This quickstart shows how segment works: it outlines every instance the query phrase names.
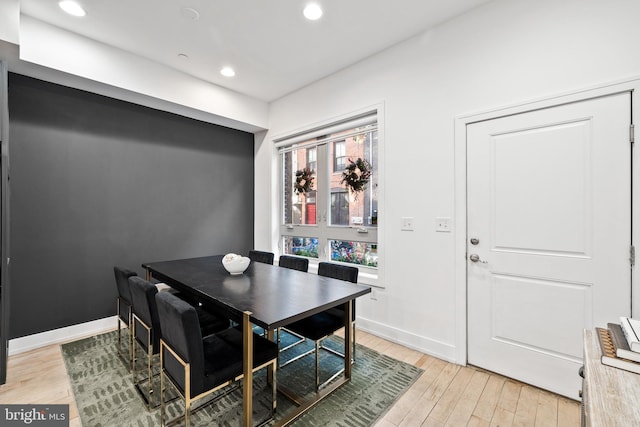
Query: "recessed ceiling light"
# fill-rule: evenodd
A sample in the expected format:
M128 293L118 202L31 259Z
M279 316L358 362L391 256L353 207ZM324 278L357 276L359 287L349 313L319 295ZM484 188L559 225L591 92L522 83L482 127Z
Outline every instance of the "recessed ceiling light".
M82 17L86 15L86 11L84 9L81 5L74 1L69 0L65 0L58 3L60 8L67 13L73 16Z
M235 76L235 71L230 67L225 67L220 70L220 72L221 74L226 77L231 77Z
M321 8L318 4L314 3L310 3L304 8L303 13L306 18L310 20L316 20L320 18L323 14L323 12Z

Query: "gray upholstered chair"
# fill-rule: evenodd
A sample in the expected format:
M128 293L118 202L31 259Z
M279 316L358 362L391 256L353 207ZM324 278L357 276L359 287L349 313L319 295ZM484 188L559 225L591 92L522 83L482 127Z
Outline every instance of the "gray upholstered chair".
M274 253L270 252L261 251L255 250L250 250L249 253L249 258L254 262L259 262L273 265L274 259Z
M133 338L131 326L132 322L132 304L131 295L128 278L132 276L137 276L136 272L116 266L113 268L118 295L116 301L117 327L117 353L127 365L130 370L132 369L133 345ZM122 348L122 326L123 322L127 329L127 352L125 353Z
M165 426L165 379L169 380L184 402L185 410L184 417L185 425L189 427L193 401L201 399L216 391L233 384L243 376L243 342L242 331L237 328L229 328L221 332L203 338L198 327L198 318L194 307L168 293L158 293L156 298L162 332L160 355L162 372L161 381L161 424ZM274 415L276 406L276 382L275 373L277 354L276 344L254 333L253 338L253 372L270 365L273 369L273 379L271 383L272 400L271 417ZM198 408L207 407L206 403Z

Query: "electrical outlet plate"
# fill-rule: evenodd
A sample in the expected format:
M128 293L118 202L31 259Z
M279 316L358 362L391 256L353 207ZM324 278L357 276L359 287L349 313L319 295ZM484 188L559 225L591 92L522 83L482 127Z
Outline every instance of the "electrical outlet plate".
M436 220L436 231L439 232L451 232L451 218L449 217L437 217Z

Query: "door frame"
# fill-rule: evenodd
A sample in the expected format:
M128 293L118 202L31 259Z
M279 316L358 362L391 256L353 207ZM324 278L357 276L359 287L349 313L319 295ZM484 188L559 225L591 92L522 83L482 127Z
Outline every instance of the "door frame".
M467 239L468 235L467 224L467 126L474 123L561 105L624 92L630 92L632 106L639 106L637 97L640 86L640 76L629 79L599 85L587 88L479 112L464 114L456 117L454 126L454 185L455 239L454 245L455 317L455 347L454 356L456 363L467 365L468 338L467 317L468 302L467 291ZM632 167L632 234L631 239L633 247L638 247L634 224L640 224L639 200L640 192L639 173ZM631 316L640 316L640 310L633 310L640 306L640 294L635 279L634 268L632 268L631 281ZM630 123L640 123L640 108L631 108ZM632 160L634 165L638 165L638 149L633 149Z

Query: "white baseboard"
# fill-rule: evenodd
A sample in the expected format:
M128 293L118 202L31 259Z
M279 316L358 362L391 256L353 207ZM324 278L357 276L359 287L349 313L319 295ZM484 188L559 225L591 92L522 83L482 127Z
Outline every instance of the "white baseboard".
M117 324L117 316L113 316L105 318L40 333L9 340L9 348L8 352L10 356L49 345L62 343L113 330Z
M356 323L357 328L387 340L452 363L457 363L455 356L455 347L449 344L411 333L377 322L371 320L358 317Z

